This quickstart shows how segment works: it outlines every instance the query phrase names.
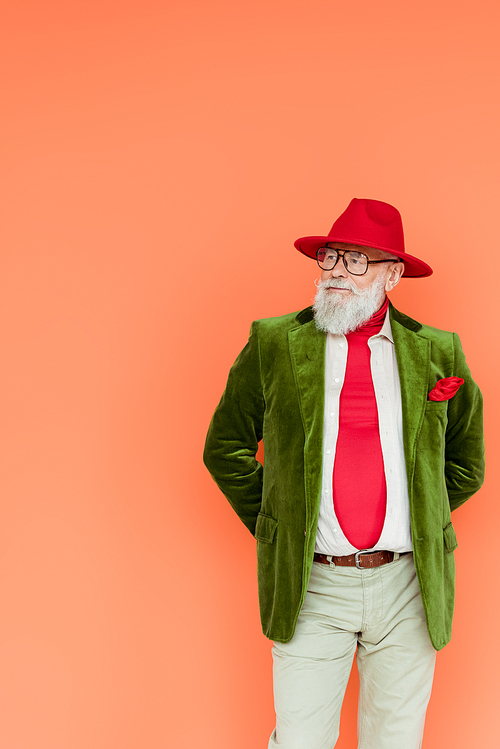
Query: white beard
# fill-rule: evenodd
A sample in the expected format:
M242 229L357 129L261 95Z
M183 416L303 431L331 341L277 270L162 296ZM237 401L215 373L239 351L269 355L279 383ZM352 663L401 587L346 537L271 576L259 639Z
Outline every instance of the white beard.
M318 288L313 305L314 316L317 329L322 331L339 335L346 335L354 331L370 319L373 315L382 306L385 281L384 277L379 277L367 288L363 290L356 287L346 279L338 278L331 278L325 281L319 281ZM330 293L326 290L331 287L344 288L351 290L354 294L345 297L340 294Z

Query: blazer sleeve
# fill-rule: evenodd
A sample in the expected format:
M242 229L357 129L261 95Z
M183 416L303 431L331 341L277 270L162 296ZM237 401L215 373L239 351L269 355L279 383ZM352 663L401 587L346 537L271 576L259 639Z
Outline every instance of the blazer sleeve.
M458 335L453 333L454 353L454 375L464 379L464 383L450 402L448 408L448 425L446 435L445 462L445 474L450 506L452 511L468 500L482 485L484 478L484 452L482 395L468 368Z
M254 322L251 327L249 340L231 368L225 390L212 418L206 439L203 457L206 466L219 487L247 528L254 534L258 514L260 510L262 497L263 466L255 457L262 435L265 404L261 379L261 370L258 334L258 322Z

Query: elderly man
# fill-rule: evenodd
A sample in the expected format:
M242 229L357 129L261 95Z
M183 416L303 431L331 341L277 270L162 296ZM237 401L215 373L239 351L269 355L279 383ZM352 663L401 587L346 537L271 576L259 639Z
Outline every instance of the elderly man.
M341 705L355 652L360 679L358 749L416 749L421 746L426 709L431 692L436 652L450 640L454 597L454 550L457 544L450 514L482 486L484 466L481 393L470 375L457 334L425 326L397 311L385 296L405 277L426 277L433 272L426 263L405 252L401 216L393 206L376 200L353 199L327 236L303 237L294 244L301 253L317 260L322 274L313 306L293 314L253 322L250 338L230 371L227 386L209 427L204 456L208 469L238 515L257 540L259 599L264 634L273 641L276 724L269 741L269 749L333 749L338 737ZM259 440L264 439L264 466L255 459Z

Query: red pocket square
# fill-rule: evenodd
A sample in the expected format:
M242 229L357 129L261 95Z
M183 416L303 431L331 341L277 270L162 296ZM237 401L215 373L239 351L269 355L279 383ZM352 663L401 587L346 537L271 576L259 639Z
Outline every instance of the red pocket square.
M455 377L451 377L438 380L434 388L429 393L429 400L436 401L442 401L451 399L456 393L460 387L464 382L463 378Z

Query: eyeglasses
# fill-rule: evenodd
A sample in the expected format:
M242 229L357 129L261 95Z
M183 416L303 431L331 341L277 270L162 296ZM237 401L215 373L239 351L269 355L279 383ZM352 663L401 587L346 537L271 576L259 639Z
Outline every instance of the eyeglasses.
M392 262L398 262L398 260L374 260L370 261L366 255L358 251L351 250L340 251L334 248L322 247L317 250L316 256L319 267L323 270L332 270L336 265L341 256L346 269L350 274L358 276L366 274L369 264L374 264Z

